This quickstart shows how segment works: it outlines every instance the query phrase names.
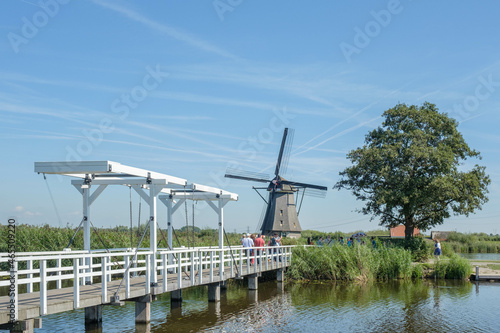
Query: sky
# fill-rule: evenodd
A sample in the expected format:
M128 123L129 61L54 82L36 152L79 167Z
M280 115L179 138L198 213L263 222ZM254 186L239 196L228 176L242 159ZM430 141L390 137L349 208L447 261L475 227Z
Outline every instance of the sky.
M363 205L348 190L332 190L342 170L351 165L345 154L363 145L365 134L382 124L381 113L397 104L420 105L427 100L460 122L458 129L471 147L481 152L482 161L467 160L462 168L484 165L490 177L489 200L480 211L467 217L453 217L430 230L499 233L499 183L500 25L498 21L500 3L493 1L316 1L213 0L208 1L24 0L0 1L0 86L1 188L0 213L2 223L15 216L17 223L77 227L82 217L82 199L67 177L48 175L46 180L34 172L34 161L113 161L186 179L191 182L218 187L239 194L239 200L224 206L224 225L229 232L256 231L264 203L251 187L262 185L223 177L228 168L273 174L284 127L292 128L295 133L285 179L328 186L326 198L305 197L299 217L302 228L330 232L381 229L376 220L357 212ZM97 228L142 223L149 211L145 203L125 186L108 187L91 207L91 220ZM194 223L201 228L217 228L217 215L203 203L194 205ZM193 221L192 204L174 215L174 228L180 227ZM165 206L158 204L159 224L165 229Z

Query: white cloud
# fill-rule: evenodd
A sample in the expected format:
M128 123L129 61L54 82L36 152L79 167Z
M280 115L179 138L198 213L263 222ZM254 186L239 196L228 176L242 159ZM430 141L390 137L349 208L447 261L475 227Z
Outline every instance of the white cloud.
M30 216L28 217L37 216L42 216L43 214L39 212L34 212L27 210L22 206L16 206L14 209L16 212L21 213L25 216Z

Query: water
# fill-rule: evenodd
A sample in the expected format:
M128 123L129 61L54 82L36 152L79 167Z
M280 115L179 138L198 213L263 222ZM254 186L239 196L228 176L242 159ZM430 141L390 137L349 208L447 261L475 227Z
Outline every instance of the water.
M230 285L227 292L222 294L220 303L208 303L207 288L193 288L183 291L184 302L182 308L171 309L168 293L151 304L151 325L134 325L134 302L122 307L106 306L103 310L103 330L86 330L93 333L100 332L440 332L500 332L500 312L497 306L500 295L500 284L488 283L475 284L465 281L449 281L419 280L406 282L402 281L378 282L363 284L350 283L324 284L288 284L282 292L275 282L260 283L258 292L249 292L246 286ZM83 309L75 311L43 317L43 328L34 332L85 332Z
M470 260L483 260L500 261L500 253L463 253L459 255Z

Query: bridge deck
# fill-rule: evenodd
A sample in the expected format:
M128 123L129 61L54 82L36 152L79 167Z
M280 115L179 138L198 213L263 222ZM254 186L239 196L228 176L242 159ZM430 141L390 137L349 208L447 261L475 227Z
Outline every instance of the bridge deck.
M180 286L178 283L178 274L167 274L166 290L163 290L163 280L162 275L158 275L158 287L151 287L151 294L158 294L186 288L199 285L206 285L222 281L218 275L218 266L212 276L212 281L210 281L210 269L203 269L202 284L199 283L199 276L195 276L193 285L189 273L182 272L183 277ZM108 282L107 289L108 303L102 303L102 287L101 283L80 286L80 308L112 303L111 298L115 293L122 280L120 279ZM59 289L54 289L48 290L47 299L47 314L51 314L74 310L73 286ZM18 305L18 316L20 320L35 318L40 316L40 292L19 294ZM238 270L234 269L232 276L230 267L225 267L224 274L224 280L278 269L290 265L285 262L279 263L274 262L272 266L270 262L266 270L266 265L262 264L262 271L259 265L252 266L242 265L242 269L238 276ZM131 300L135 298L145 296L145 290L146 276L140 276L130 279L130 297L127 299L125 295L125 287L123 283L118 294L122 301L127 300ZM10 300L9 296L2 296L0 299L0 324L8 323L9 319L8 305Z

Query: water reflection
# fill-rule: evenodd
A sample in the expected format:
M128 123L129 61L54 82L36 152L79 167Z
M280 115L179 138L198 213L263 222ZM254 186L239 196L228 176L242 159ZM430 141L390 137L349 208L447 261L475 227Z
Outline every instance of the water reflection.
M470 260L489 260L496 261L500 260L500 253L460 253L459 255Z
M464 281L446 281L420 280L415 281L395 281L360 284L351 283L279 285L275 282L260 283L258 291L248 291L246 286L229 285L227 292L221 294L221 302L209 303L207 288L194 288L183 291L182 307L171 307L169 294L159 296L158 301L152 303L151 310L152 322L147 325L134 325L134 305L131 301L122 307L104 307L102 328L87 332L231 332L235 331L252 332L420 332L500 332L499 312L494 306L500 296L500 284L475 284ZM83 309L44 317L43 328L35 332L84 332Z
M445 331L464 332L473 328L480 331L487 331L488 322L498 330L500 326L493 318L487 319L482 309L472 307L472 303L476 303L474 285L468 282L456 281L419 281L399 282L393 282L356 285L337 284L330 287L323 285L293 286L291 290L294 306L300 311L298 316L312 323L320 313L328 319L323 322L348 331L381 332L441 332ZM500 297L500 286L494 285L494 293ZM481 304L481 308L488 309L488 304L481 301L475 305Z

